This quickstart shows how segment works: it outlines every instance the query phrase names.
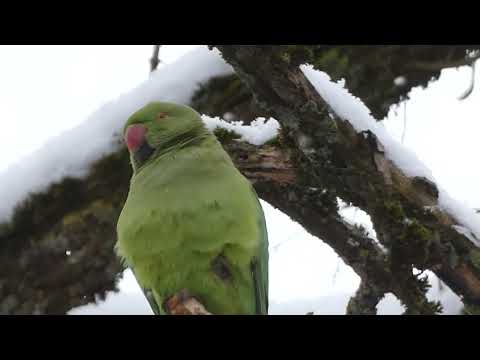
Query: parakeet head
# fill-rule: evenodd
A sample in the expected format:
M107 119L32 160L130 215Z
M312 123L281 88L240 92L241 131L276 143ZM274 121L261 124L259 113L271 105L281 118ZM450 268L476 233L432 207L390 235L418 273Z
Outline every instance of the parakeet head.
M142 108L130 116L124 128L124 139L131 156L134 172L136 172L144 165L151 161L158 156L172 149L177 148L207 133L200 116L196 111L187 106L164 102L152 102Z

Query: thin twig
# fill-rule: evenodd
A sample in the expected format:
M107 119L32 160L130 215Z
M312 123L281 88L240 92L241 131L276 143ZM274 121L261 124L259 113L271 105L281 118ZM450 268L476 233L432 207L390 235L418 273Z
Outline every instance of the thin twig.
M466 91L461 95L459 96L458 100L463 100L470 96L471 93L473 92L475 79L475 66L476 62L473 62L471 65L471 79L470 84Z
M157 67L160 62L159 55L159 50L162 45L154 45L153 54L151 59L150 60L150 71L153 72Z

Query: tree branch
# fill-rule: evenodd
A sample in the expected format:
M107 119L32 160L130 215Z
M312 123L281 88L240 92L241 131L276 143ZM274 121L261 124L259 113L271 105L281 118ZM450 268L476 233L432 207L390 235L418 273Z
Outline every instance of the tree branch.
M425 283L413 276L412 267L432 269L457 293L474 302L479 297L478 272L480 254L467 238L450 227L455 223L449 215L438 210L426 211L424 205L435 208L437 202L435 185L420 179L409 179L383 157L377 140L369 134L357 134L348 124L336 119L332 122L325 104L301 73L282 61L277 52L266 46L257 46L257 53L232 54L233 59L240 55L236 68L244 81L252 88L263 113L275 116L283 125L281 145L257 147L233 141L223 144L238 167L254 184L259 196L289 215L311 233L327 242L362 279L362 287L371 287L376 294L391 292L413 313L430 313L435 309L425 298ZM116 220L128 190L131 171L127 152L123 149L94 163L87 179L66 179L41 193L33 195L16 209L13 222L0 225L0 314L63 313L74 307L100 299L108 291L113 289L123 269L113 252ZM362 94L372 90L370 73L379 74L378 66L368 67L373 61L364 61L360 77L355 63L366 52L369 58L382 51L387 55L381 59L390 59L397 48L352 47L341 49L325 46L321 64L328 64L328 58L341 59L347 53L351 68L346 79ZM359 229L343 221L336 209L337 196L367 211L372 217L378 238L387 249L387 254L371 239ZM397 69L392 64L387 77L379 82L391 84ZM450 60L460 56L463 50L459 48ZM251 69L243 63L253 59ZM427 72L421 76L428 80L432 75ZM239 101L248 97L243 91ZM402 56L396 64L403 64ZM251 108L244 113L253 113Z
M150 61L150 71L153 72L157 67L160 62L159 56L159 52L161 45L154 45L153 53L151 58Z
M413 61L406 66L413 69L429 71L440 71L444 69L450 68L454 68L464 66L471 66L476 60L480 58L480 52L470 57L466 56L464 58L453 60L441 60L436 62L428 61L418 61L420 60Z
M131 174L128 157L124 148L117 153L110 155L94 164L88 177L74 186L69 179L51 186L40 198L48 198L54 193L60 200L73 192L78 194L78 202L46 201L32 200L19 207L16 213L19 219L1 239L0 258L0 294L0 314L20 314L38 313L61 314L72 308L95 300L94 293L104 297L106 291L114 289L116 276L122 269L113 252L116 221L123 204ZM231 140L222 143L241 172L250 179L260 197L289 215L316 236L324 240L363 278L368 278L372 285L384 291L393 291L400 299L404 295L395 289L395 280L389 268L388 260L380 247L361 230L347 223L338 215L336 200L330 193L312 187L302 180L303 176L294 165L286 148L268 145L259 147L243 142ZM43 272L37 272L40 265ZM80 186L84 191L73 187Z
M377 311L376 307L385 294L377 289L371 286L366 282L362 281L354 297L351 298L348 304L347 309L347 315L376 315Z
M390 251L391 269L397 279L404 281L411 278L412 265L420 269L428 268L434 272L459 295L469 302L480 304L480 266L476 260L480 250L465 236L455 231L451 226L456 224L451 215L437 208L433 213L425 208L438 205L438 192L435 185L421 178L410 178L386 158L382 150L383 146L372 133L358 134L349 123L341 120L332 113L325 102L318 94L297 66L290 65L275 46L217 46L226 60L232 65L240 77L252 91L258 103L281 123L284 135L292 145L296 164L320 188L325 188L370 214L380 241ZM423 285L419 283L420 290Z

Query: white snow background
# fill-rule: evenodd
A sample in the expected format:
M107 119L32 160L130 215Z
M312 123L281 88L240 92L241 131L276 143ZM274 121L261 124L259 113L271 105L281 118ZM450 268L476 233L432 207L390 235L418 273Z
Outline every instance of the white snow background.
M152 46L0 46L0 57L4 66L0 67L0 118L2 122L0 162L0 219L8 218L14 205L30 191L39 190L66 175L81 176L92 161L113 149L112 135L120 130L126 117L146 102L157 99L187 103L196 86L213 75L229 73L232 69L214 52L208 51L205 47L164 45L160 53L163 63L155 73L148 75L148 62ZM425 164L444 192L456 200L447 202L468 215L460 218L477 233L479 219L469 209L480 207L480 193L475 190L480 182L480 170L477 165L479 124L478 107L480 95L477 88L464 102L456 100L470 82L470 69L444 69L441 79L426 89L414 88L407 104L407 125L404 145L412 151L412 156ZM284 214L262 202L266 213L270 244L270 298L272 314L303 314L311 310L318 314L343 314L348 301L358 286L359 278L335 254L329 247L307 233ZM131 274L127 271L119 285L120 292L108 294L106 301L73 309L69 314L151 314L150 310ZM267 141L276 130L276 120L257 120L254 127L243 127L239 124L233 125L252 143ZM390 111L382 131L387 136L400 141L403 129L404 104ZM430 298L440 299L447 313L457 313L461 306L456 296L448 290L439 291L437 280L432 282ZM325 74L308 74L308 69L302 68L323 96L321 88L341 92L342 84L330 83ZM394 296L387 296L379 306L379 314L398 314L403 310ZM373 232L367 216L359 210L349 209L343 212L348 219L363 224ZM209 128L222 120L203 117ZM365 120L370 115L357 104L357 110ZM349 121L348 114L341 115Z

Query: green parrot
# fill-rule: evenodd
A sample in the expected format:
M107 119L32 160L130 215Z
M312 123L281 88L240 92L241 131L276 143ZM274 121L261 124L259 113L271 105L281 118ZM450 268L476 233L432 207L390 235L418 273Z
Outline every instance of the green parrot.
M168 102L152 102L130 116L124 128L124 139L129 150L133 173L127 198L117 223L117 253L132 270L155 314L169 314L167 302L180 293L180 298L186 294L200 303L211 314L268 314L268 242L265 218L257 196L249 181L239 172L214 135L207 130L199 114L189 107Z

